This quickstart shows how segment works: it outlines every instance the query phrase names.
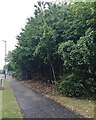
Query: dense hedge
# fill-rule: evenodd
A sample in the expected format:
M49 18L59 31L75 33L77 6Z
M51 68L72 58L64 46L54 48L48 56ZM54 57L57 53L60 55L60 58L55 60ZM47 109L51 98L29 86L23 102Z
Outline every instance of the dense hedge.
M95 37L96 33L95 28L96 9L95 11L96 2L76 2L73 4L59 4L44 2L38 2L35 6L35 8L34 17L29 17L25 27L17 37L18 43L16 49L9 53L8 57L7 58L9 62L8 66L9 70L14 71L14 75L19 77L17 78L20 79L31 79L35 77L37 77L41 80L47 82L51 81L49 82L55 81L56 84L58 84L60 92L67 96L84 96L93 97L95 92L96 92L96 80L95 82L96 74L96 41ZM64 77L61 76L66 76Z

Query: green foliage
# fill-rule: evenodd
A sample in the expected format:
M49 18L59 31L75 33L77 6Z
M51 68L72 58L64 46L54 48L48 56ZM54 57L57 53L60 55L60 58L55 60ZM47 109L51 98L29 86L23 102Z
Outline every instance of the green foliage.
M38 2L35 6L35 8L34 17L32 17L28 18L27 22L25 27L17 37L18 43L16 49L11 52L13 53L9 53L8 57L6 58L10 61L9 62L8 66L10 71L11 70L15 73L13 74L19 78L17 79L31 79L35 77L39 77L40 79L44 79L47 83L50 79L50 82L54 81L58 83L60 90L64 95L75 96L79 96L86 95L87 97L87 92L83 92L85 91L87 90L87 85L90 86L90 92L88 92L88 97L90 95L89 94L93 94L95 90L95 86L93 86L93 82L95 85L96 69L96 47L95 37L96 33L95 28L95 17L96 19L95 10L95 6L96 2L86 2L88 3L80 2L76 2L73 4L59 4L44 2ZM60 76L64 76L66 73L66 77L60 82L57 82L57 79L60 79ZM84 83L83 85L83 81L85 81ZM85 94L81 94L82 92Z
M62 43L59 45L58 52L62 57L64 61L64 65L65 65L67 69L74 70L74 71L81 70L80 73L83 69L84 70L88 73L92 73L95 68L94 69L94 64L96 67L95 63L95 59L94 59L96 56L95 52L94 54L95 50L94 52L95 45L94 47L95 43L92 41L94 41L93 36L94 31L90 28L86 31L85 36L81 37L80 38L77 42L78 43L74 43L74 42L69 40L69 41Z
M80 97L90 97L88 98L94 97L92 98L96 97L95 94L96 88L96 84L94 84L94 79L93 78L85 79L81 76L81 77L73 73L74 74L71 74L64 79L64 80L59 83L57 81L56 85L58 86L59 90L60 93L66 96L68 96L73 97L71 96Z
M94 43L93 34L94 36L94 31L90 28L86 31L85 36L81 37L80 38L77 42L77 43L72 42L74 41L70 41L70 40L64 43L61 43L58 49L58 53L61 54L62 57L64 61L64 65L68 71L68 72L73 73L74 71L74 74L72 74L64 79L64 81L60 83L60 88L62 92L69 96L87 96L94 97L96 89L95 79L96 75L96 46L95 48L96 43Z

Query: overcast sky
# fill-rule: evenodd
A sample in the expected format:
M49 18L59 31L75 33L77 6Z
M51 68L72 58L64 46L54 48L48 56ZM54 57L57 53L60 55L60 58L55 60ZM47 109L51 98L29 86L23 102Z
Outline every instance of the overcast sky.
M3 40L7 41L7 54L8 52L9 51L15 49L15 46L17 42L16 37L21 32L21 28L25 28L24 27L26 23L26 19L31 16L33 16L34 10L34 4L36 4L38 0L0 0L0 70L4 64L4 53L5 51L4 42L1 41ZM66 1L64 0L42 0L45 1L58 1L56 2ZM69 1L69 0L65 0L67 1Z
M7 42L7 54L9 50L13 50L14 49L17 42L16 37L21 31L21 28L25 28L24 27L26 23L26 19L31 16L33 16L34 10L34 4L39 0L0 0L0 70L4 64L4 50L5 50L4 46L4 42L2 42L2 40L6 40ZM47 1L57 1L55 0L44 0ZM56 0L59 1L61 0Z

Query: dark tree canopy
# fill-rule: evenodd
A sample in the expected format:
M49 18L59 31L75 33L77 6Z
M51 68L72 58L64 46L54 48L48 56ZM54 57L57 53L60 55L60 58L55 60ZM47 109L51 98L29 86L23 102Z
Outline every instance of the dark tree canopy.
M95 38L96 34L95 27L96 21L95 23L96 13L96 2L76 2L73 4L59 4L44 2L39 2L34 6L35 8L34 17L27 18L27 22L25 27L17 37L18 43L16 49L12 51L8 58L9 62L8 67L9 67L9 71L14 71L14 75L18 77L18 79L31 79L37 76L39 80L43 80L47 83L50 79L50 82L54 81L58 86L60 88L60 92L63 93L68 96L93 96L96 91L96 80L95 82L96 74L96 40Z

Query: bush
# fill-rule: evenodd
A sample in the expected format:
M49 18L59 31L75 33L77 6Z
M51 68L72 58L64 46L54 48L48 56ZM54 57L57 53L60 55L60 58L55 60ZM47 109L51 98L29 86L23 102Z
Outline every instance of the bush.
M95 83L94 85L94 79L91 78L87 79L86 80L81 77L80 79L80 76L76 76L75 74L70 74L72 75L67 76L64 80L57 84L59 88L59 92L63 94L64 96L77 97L87 97L94 98L95 97L96 85Z

